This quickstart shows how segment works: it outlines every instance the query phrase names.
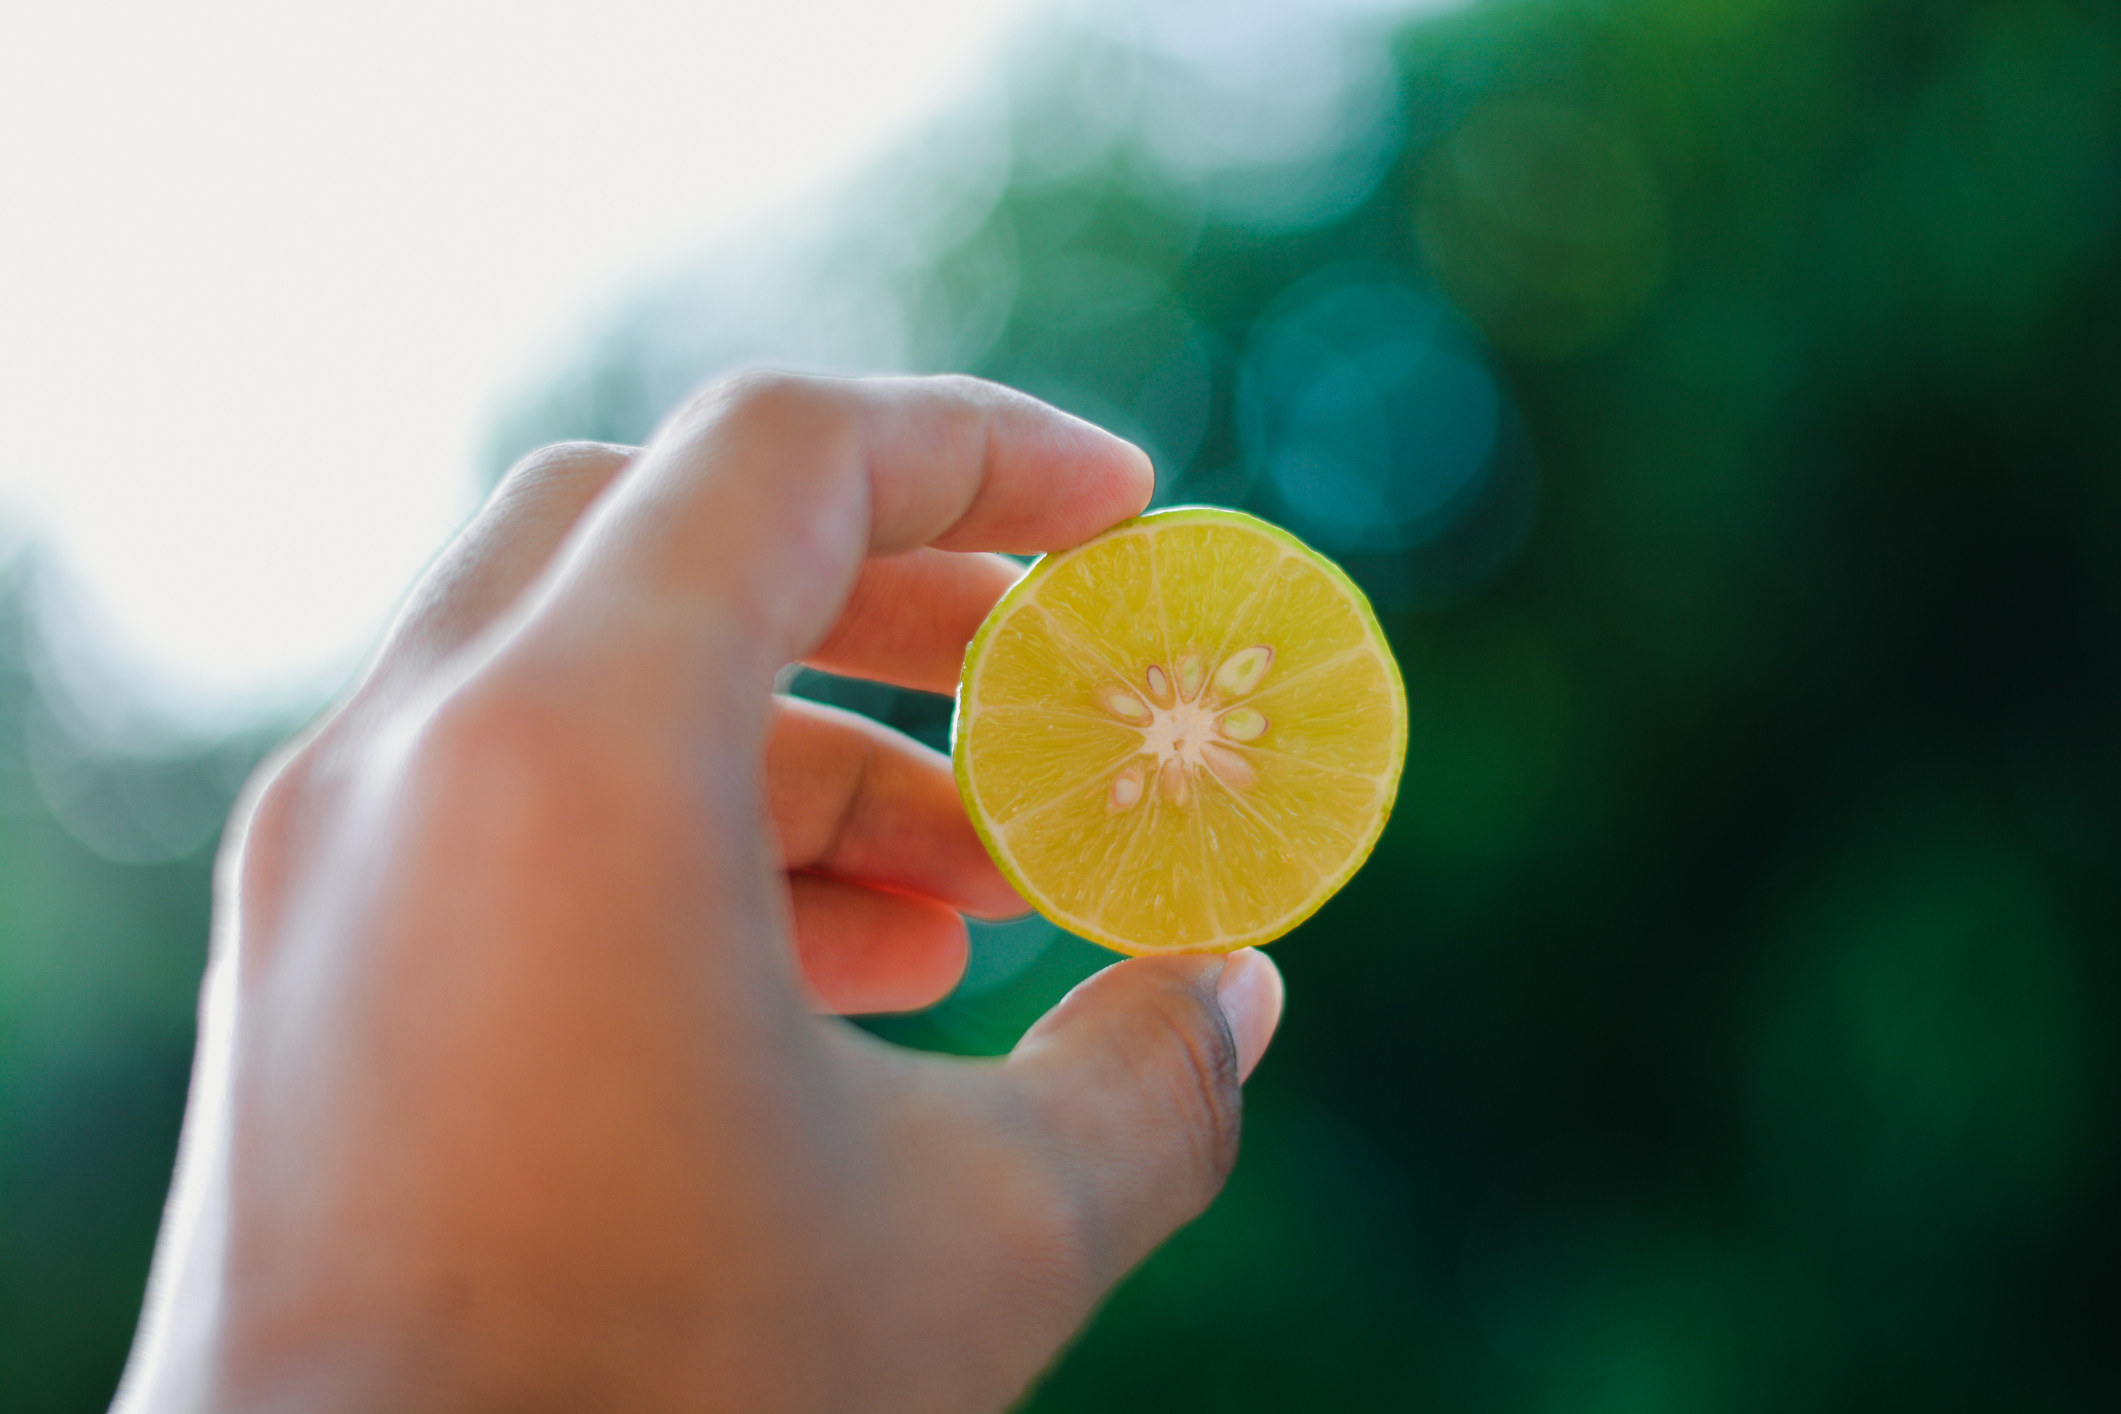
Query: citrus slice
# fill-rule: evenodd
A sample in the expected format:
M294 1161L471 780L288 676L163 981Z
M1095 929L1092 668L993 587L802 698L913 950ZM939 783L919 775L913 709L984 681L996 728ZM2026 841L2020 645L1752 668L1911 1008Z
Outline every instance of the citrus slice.
M953 760L961 797L992 857L1022 897L1059 926L1125 953L1219 951L1266 942L1294 928L1353 876L1378 839L1394 799L1405 751L1407 714L1402 679L1367 600L1341 570L1286 532L1245 514L1211 508L1177 508L1132 519L1071 550L1041 558L995 607L968 648L953 727Z

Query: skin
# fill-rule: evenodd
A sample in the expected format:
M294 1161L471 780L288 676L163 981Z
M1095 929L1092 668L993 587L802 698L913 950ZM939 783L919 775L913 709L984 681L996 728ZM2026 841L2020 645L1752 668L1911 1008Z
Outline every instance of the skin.
M425 578L358 689L254 780L228 834L183 1150L120 1410L130 1414L287 1410L994 1411L1016 1400L1116 1281L1214 1196L1236 1155L1242 1080L1263 1053L1282 1009L1281 979L1261 953L1126 960L1076 988L1002 1061L964 1061L892 1049L827 1013L920 1007L947 993L965 965L963 912L999 916L1022 909L965 821L944 759L871 723L772 694L775 672L792 660L932 691L953 687L965 642L1018 571L995 554L1069 546L1142 509L1152 477L1138 449L1028 398L970 379L830 381L750 374L698 393L641 450L575 443L530 456Z

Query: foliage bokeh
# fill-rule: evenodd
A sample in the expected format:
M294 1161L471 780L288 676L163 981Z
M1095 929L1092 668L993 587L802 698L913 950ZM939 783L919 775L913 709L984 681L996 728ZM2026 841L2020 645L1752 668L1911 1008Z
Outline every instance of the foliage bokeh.
M1025 45L993 91L819 215L647 291L497 432L494 465L558 436L639 440L692 382L739 363L970 370L1028 389L1140 440L1159 464L1159 500L1239 504L1288 523L1343 560L1373 596L1405 666L1414 726L1401 802L1376 858L1343 895L1278 947L1291 1011L1250 1092L1244 1159L1222 1202L1131 1279L1028 1407L1040 1411L1407 1407L1444 1410L2099 1409L2113 1398L2116 936L2121 892L2121 15L2088 0L1494 0L1443 16L1175 4L1057 24ZM70 817L36 673L0 677L9 749L0 935L0 1403L23 1411L99 1408L122 1356L173 1140L206 907L206 844L128 852L81 821L122 818L149 837L192 781L225 793L255 742L155 757L80 749L70 770L117 803ZM979 929L965 987L932 1013L869 1023L905 1044L992 1054L1105 955L1035 921ZM795 686L943 741L947 703L807 674ZM17 573L11 663L38 659Z

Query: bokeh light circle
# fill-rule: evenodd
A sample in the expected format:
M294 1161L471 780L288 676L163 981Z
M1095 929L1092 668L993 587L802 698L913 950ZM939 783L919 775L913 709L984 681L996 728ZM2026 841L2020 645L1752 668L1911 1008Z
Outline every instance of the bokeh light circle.
M1476 344L1461 330L1440 300L1387 267L1335 266L1301 281L1270 306L1255 326L1238 375L1239 438L1279 516L1335 553L1395 554L1434 544L1461 525L1489 485L1509 412L1506 395Z

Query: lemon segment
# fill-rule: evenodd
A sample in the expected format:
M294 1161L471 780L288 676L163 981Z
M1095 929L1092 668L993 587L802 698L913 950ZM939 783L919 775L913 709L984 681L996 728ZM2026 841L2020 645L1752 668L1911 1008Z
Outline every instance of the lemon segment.
M1078 547L1040 560L998 604L968 649L953 726L953 759L961 796L988 851L1024 899L1061 927L1127 953L1218 951L1269 941L1299 924L1350 878L1374 845L1392 805L1405 752L1407 712L1400 674L1365 598L1338 568L1285 532L1239 512L1184 507L1133 519Z

